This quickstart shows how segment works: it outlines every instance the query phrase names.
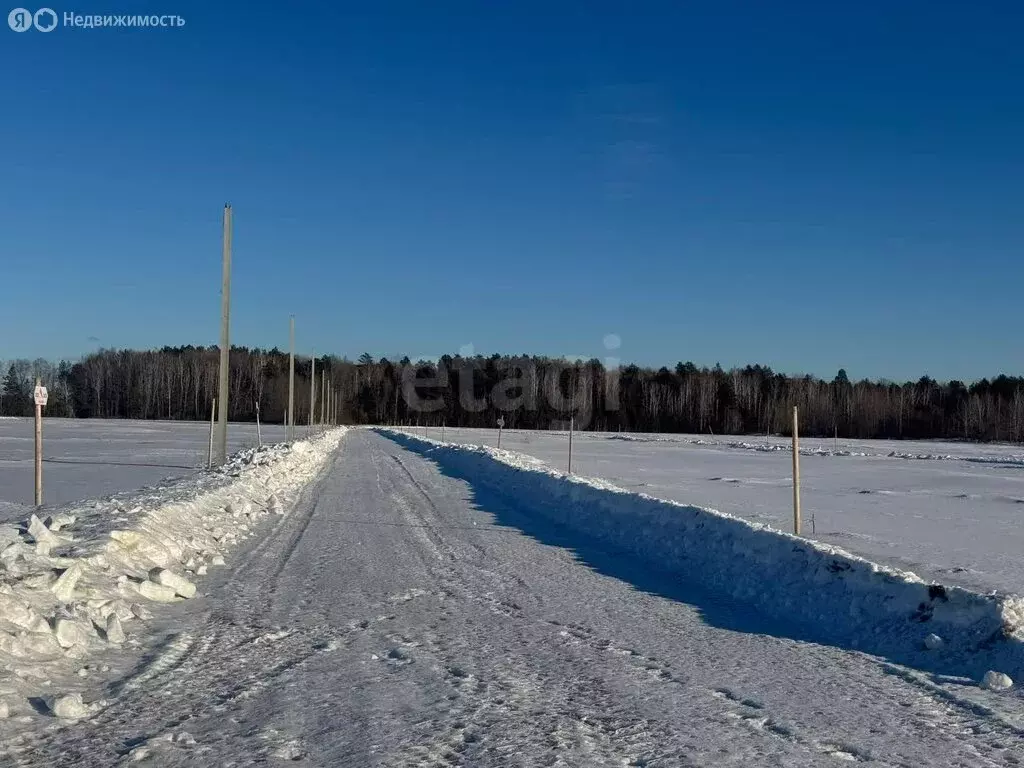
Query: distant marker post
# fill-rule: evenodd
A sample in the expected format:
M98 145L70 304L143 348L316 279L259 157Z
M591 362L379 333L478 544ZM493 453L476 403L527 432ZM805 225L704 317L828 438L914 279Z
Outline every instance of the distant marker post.
M42 408L46 405L48 397L47 389L41 385L41 379L37 377L34 392L35 416L34 430L35 434L34 495L34 504L39 507L42 503Z
M794 406L792 418L792 451L793 473L793 512L794 534L799 536L801 532L800 480L799 464L798 407Z

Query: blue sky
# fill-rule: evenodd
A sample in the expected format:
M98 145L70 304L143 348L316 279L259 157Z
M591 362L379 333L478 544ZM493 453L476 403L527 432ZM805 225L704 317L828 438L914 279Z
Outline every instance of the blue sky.
M968 379L1024 370L1020 307L1024 273L1024 12L1018 4L642 3L571 2L155 3L134 1L53 8L80 14L174 13L187 20L177 29L58 29L48 34L0 29L0 66L7 75L0 138L6 148L0 192L0 357L75 357L94 348L216 342L218 338L221 210L225 201L234 206L233 343L286 347L288 314L296 314L299 346L341 354L434 355L472 345L474 351L618 357L648 365L765 363L783 371L862 377ZM608 333L622 338L612 354L602 344Z

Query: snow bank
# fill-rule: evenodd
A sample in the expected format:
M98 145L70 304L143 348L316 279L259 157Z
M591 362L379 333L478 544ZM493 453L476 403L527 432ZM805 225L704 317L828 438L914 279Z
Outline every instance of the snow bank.
M440 443L398 431L381 429L382 433L438 462L451 472L521 502L523 506L557 524L676 573L689 582L757 606L762 613L802 626L801 635L898 659L905 663L978 678L991 668L1019 679L1024 672L1024 600L1014 595L980 594L954 586L927 583L916 575L871 562L832 546L804 539L710 509L691 506L630 492L600 480L565 475L528 456L488 447ZM929 634L942 638L940 644L925 642Z
M54 684L69 678L91 653L120 644L139 644L139 629L150 616L146 602L176 602L193 597L206 568L225 564L224 556L239 542L253 534L260 519L285 512L304 486L320 472L346 430L340 427L303 442L239 451L222 467L183 478L165 486L36 513L24 507L4 507L7 524L0 522L0 698L29 714L28 697L50 696L52 715L76 719L95 711L94 705L83 705L79 693L54 691Z

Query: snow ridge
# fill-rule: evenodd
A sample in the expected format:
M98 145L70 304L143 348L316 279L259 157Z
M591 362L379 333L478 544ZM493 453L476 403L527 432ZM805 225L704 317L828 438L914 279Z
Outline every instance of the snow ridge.
M29 712L27 697L35 695L56 717L85 718L103 706L101 702L81 706L81 694L39 695L54 691L54 683L90 672L85 660L95 652L120 645L137 646L150 613L147 602L178 602L196 595L196 583L210 567L223 566L230 548L254 533L257 522L271 514L284 514L305 485L317 476L347 430L339 427L306 441L242 450L216 470L199 472L165 486L87 503L72 504L47 513L44 520L21 507L24 519L13 525L0 525L0 705Z
M442 443L397 430L379 429L381 433L429 457L465 479L495 489L555 523L622 550L706 588L756 606L760 612L804 628L803 636L890 657L910 665L978 679L991 668L1017 679L1024 678L1024 600L1014 595L982 594L958 587L926 582L915 574L871 562L836 547L805 539L711 509L683 504L625 490L598 479L567 476L530 456L490 447ZM931 634L942 641L927 640Z

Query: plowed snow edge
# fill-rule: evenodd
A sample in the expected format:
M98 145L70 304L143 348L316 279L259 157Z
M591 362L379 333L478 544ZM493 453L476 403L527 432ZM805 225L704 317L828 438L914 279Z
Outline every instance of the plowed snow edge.
M93 672L86 662L96 651L143 645L151 602L176 602L193 597L208 568L225 565L225 555L244 539L255 534L257 523L266 516L287 513L304 487L318 476L346 431L339 427L305 441L240 451L218 470L197 473L159 488L121 495L94 502L70 504L39 517L29 513L17 524L0 525L0 715L18 720L43 713L69 719L85 718L103 706L103 702L83 703L72 681Z

